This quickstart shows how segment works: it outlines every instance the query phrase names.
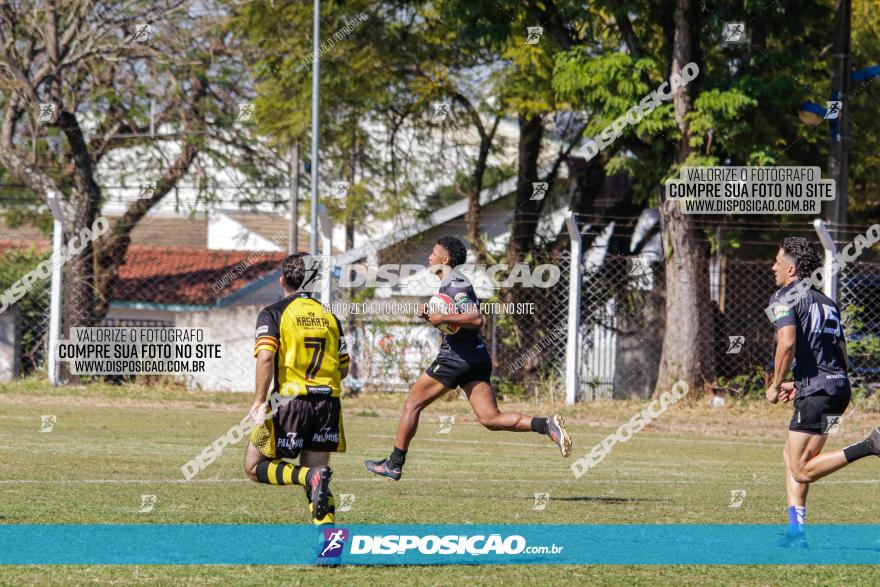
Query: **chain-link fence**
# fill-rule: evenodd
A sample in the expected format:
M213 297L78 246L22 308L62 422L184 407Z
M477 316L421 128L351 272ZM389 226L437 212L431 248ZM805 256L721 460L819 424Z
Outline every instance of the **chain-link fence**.
M252 391L254 378L253 344L255 320L260 309L278 300L281 253L263 254L245 251L194 251L132 246L99 325L205 327L224 348L222 367L200 376L189 375L180 379L195 389ZM662 263L649 258L606 255L599 260L582 258L578 371L578 399L649 397L656 383L665 330L665 276ZM545 263L559 268L560 279L550 287L515 287L497 290L486 300L486 321L482 333L495 365L494 385L502 395L559 399L565 395L570 259L567 249L527 260L531 268ZM764 309L776 288L769 261L718 257L710 259L709 281L712 313L699 332L712 341L714 371L710 375L717 391L738 394L763 387L763 374L772 359L775 338ZM435 330L411 316L374 314L341 316L354 361L349 384L353 389L406 390L431 359L440 341ZM880 264L852 263L839 277L839 299L854 382L871 386L880 381ZM18 316L19 375L45 370L48 354L49 280L38 279L25 295L0 315L0 320ZM3 291L49 256L46 248L0 245L0 286ZM394 296L377 299L370 290L335 289L334 302L388 303Z
M841 310L847 341L847 349L852 379L858 384L874 387L880 383L880 264L856 262L848 265L838 280L838 304Z
M32 246L19 241L5 241L0 248L0 293L7 296L2 303L4 310L0 315L0 319L10 336L4 342L15 348L10 348L4 352L13 357L9 364L9 375L26 375L44 368L48 353L49 311L50 297L49 283L45 280L35 280L27 290L15 288L15 284L47 258L49 253L43 248ZM9 304L13 294L17 299L15 303ZM4 378L0 373L0 381Z
M487 307L498 311L489 314L482 333L493 358L496 387L504 394L529 397L543 393L549 398L565 396L564 377L568 323L570 253L565 250L528 258L528 265L537 271L538 266L549 265L559 269L559 279L548 287L515 287L497 290L487 302Z
M655 389L665 332L665 276L663 264L646 257L606 255L600 262L585 263L581 287L578 371L578 399L649 397ZM717 392L738 395L763 389L765 373L771 373L775 345L774 330L764 311L777 288L769 261L716 257L709 261L709 286L712 314L700 328L700 336L711 340L713 372L708 374ZM564 278L551 290L522 289L517 296L535 303L537 320L510 320L501 330L495 322L488 335L497 366L504 366L519 357L528 357L515 381L526 386L552 382L563 392L566 338L547 336L558 328L567 328L568 280L569 261L564 253L557 258ZM854 263L839 277L839 297L854 383L870 385L880 381L880 264Z

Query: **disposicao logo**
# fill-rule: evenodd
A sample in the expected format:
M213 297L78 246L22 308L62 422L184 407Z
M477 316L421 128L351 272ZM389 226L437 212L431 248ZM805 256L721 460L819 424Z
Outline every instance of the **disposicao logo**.
M327 528L322 530L324 538L324 546L318 558L338 558L343 552L344 545L349 536L349 531L345 529Z
M475 556L491 554L506 555L516 555L526 551L526 540L523 536L514 535L503 538L498 534L491 535L463 536L450 535L444 536L430 535L426 536L402 535L369 536L359 535L354 536L351 548L351 555L360 555L364 554L381 555L407 554L407 550L414 550L423 555L456 555L469 554Z

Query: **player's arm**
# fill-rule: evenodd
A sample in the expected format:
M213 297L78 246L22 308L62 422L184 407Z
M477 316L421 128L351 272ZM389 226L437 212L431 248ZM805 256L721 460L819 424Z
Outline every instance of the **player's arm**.
M339 341L337 349L337 353L339 365L340 378L345 379L349 373L350 361L350 356L348 351L344 333L339 319L334 313L333 317L337 328Z
M256 370L255 393L254 404L252 410L267 401L268 391L274 376L274 360L275 352L267 349L262 349L258 351L256 359Z
M442 323L456 325L463 328L478 329L482 327L484 320L478 308L473 303L473 309L464 313L452 314L428 314L428 321L435 326Z
M478 329L482 327L484 321L478 305L475 300L477 298L470 287L452 294L456 310L455 314L432 314L428 316L429 322L435 326L442 323L459 326L460 328L473 329Z
M268 309L264 309L260 314L257 320L256 337L254 349L254 355L256 362L255 389L254 401L250 413L253 416L267 400L269 388L275 375L275 354L278 350L280 333L278 326L277 315Z
M841 351L843 359L843 367L846 372L849 372L848 359L848 355L846 343L845 339L841 339L839 342L839 347Z
M780 398L781 388L785 374L790 370L794 356L796 336L796 327L793 325L783 325L777 331L777 340L774 361L774 376L772 381L766 392L767 399L772 403L777 403Z

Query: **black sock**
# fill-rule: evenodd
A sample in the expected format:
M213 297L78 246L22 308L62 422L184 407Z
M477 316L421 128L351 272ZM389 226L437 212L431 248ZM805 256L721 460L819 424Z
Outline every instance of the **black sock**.
M859 442L844 448L843 451L846 459L849 464L857 460L873 454L868 438Z
M546 435L548 432L548 420L545 418L541 418L533 417L531 423L531 430L540 434Z
M400 449L395 446L389 458L390 462L395 465L401 467L404 465L406 457L407 451Z

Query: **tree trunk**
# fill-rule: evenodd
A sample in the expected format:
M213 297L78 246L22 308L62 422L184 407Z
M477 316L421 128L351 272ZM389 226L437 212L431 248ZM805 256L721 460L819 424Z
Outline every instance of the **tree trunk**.
M713 322L708 283L708 244L701 241L702 231L696 227L692 217L681 213L676 202L661 198L660 210L662 235L665 249L666 277L666 324L655 396L668 389L679 380L685 380L692 393L698 393L705 383L714 379L714 358L712 354ZM674 38L672 74L680 74L683 67L695 58L699 51L695 46L698 29L696 25L697 9L692 0L677 0L674 18ZM691 152L690 143L691 134L686 116L692 109L693 85L676 89L673 95L676 120L682 136L676 159L678 164L685 162Z
M480 143L478 157L471 175L467 196L468 202L468 209L466 216L468 240L474 248L477 264L486 263L486 252L480 239L480 228L481 208L480 195L482 190L488 158L497 128L501 118L500 114L487 134L481 124L477 127L480 132Z
M157 182L153 195L148 198L141 198L130 205L123 216L113 225L111 231L103 236L100 241L96 241L94 255L94 313L96 322L102 320L109 308L109 302L119 278L119 268L124 263L128 249L131 243L131 234L135 227L153 206L175 187L180 179L187 174L198 152L197 144L185 144L174 162Z
M357 154L359 146L357 134L358 122L356 114L352 114L350 122L351 130L349 160L349 173L348 177L349 189L355 185L356 177L356 166ZM345 229L345 250L351 250L354 246L355 221L353 211L348 206L353 206L349 201L345 205L347 209Z
M533 182L538 181L538 160L541 148L543 131L542 118L539 114L521 114L519 119L520 127L518 169L516 200L508 249L508 264L511 266L523 260L529 252L533 251L535 231L544 200L531 200L533 193ZM535 315L525 314L515 317L518 337L522 343L521 348L526 349L539 340ZM522 381L526 390L526 398L531 398L535 392L539 379L540 356L528 360L522 371ZM520 288L514 288L507 291L504 296L508 302L529 301L524 296L525 292Z
M541 148L543 132L542 117L538 114L521 114L519 118L520 134L519 140L518 169L516 201L513 217L510 241L508 249L508 263L512 265L523 260L526 254L534 249L534 237L539 215L543 207L544 199L531 200L533 193L533 182L538 181L538 160Z

